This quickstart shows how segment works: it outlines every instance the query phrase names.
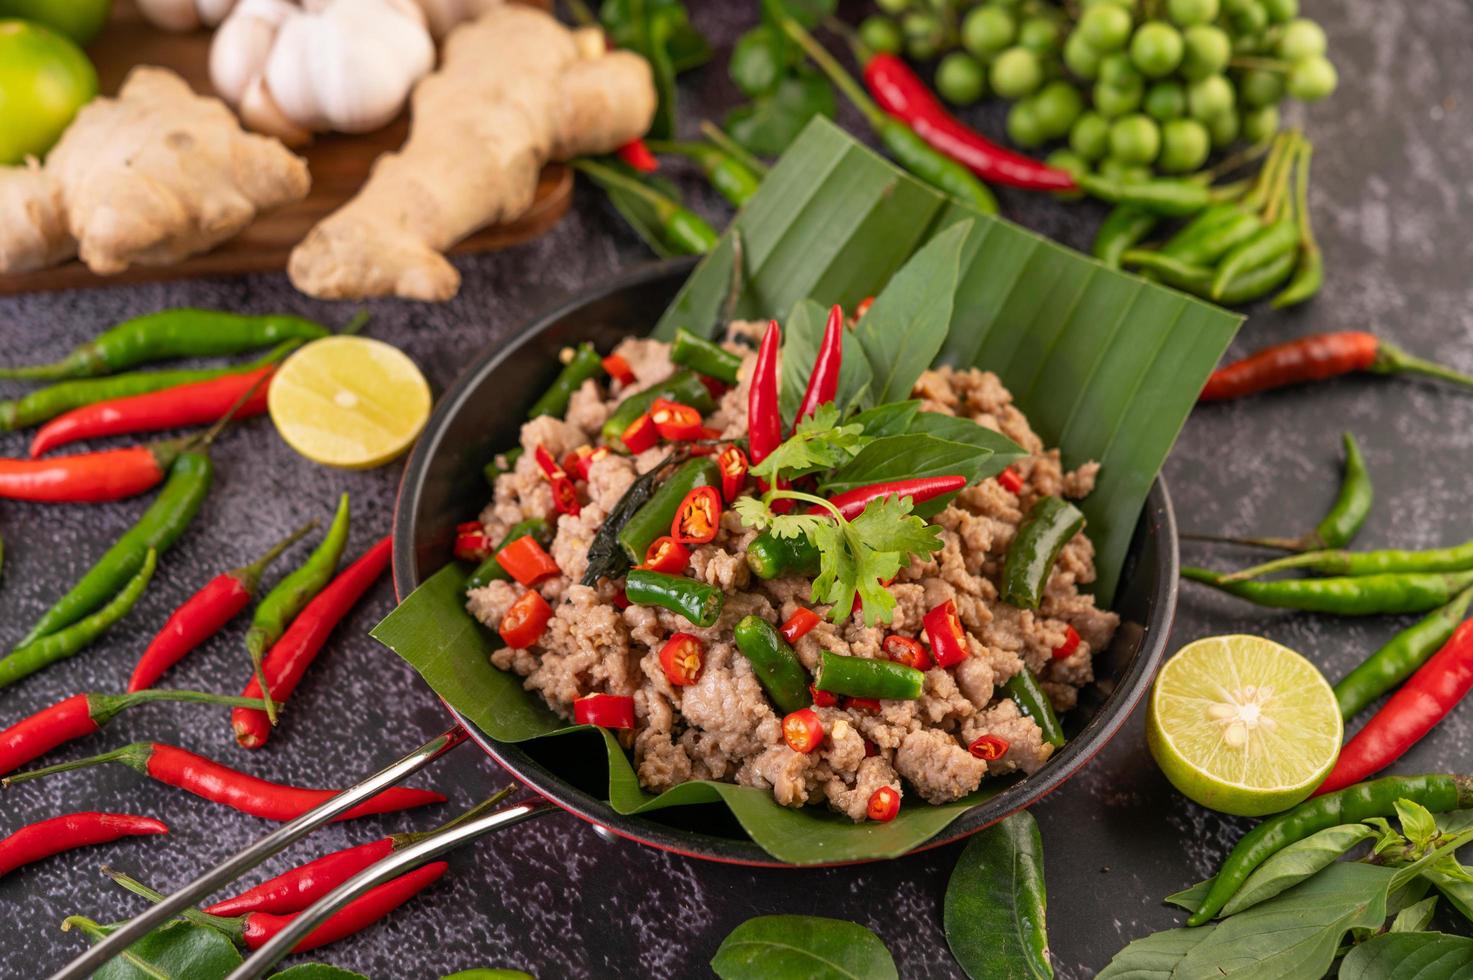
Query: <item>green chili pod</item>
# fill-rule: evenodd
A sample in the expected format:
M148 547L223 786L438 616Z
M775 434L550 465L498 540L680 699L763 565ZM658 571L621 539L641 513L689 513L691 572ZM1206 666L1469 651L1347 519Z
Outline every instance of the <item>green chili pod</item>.
M1204 294L1210 287L1212 270L1203 266L1189 264L1161 253L1147 250L1132 249L1125 252L1122 258L1123 264L1134 268L1170 286L1200 295Z
M1021 713L1030 718L1037 724L1045 741L1056 748L1062 747L1066 740L1062 727L1045 692L1041 688L1036 677L1025 668L1005 682L1004 687L1010 697L1017 705Z
M720 470L711 457L703 456L690 459L675 470L623 527L619 532L618 539L630 561L636 564L643 561L648 548L658 537L669 535L678 507L690 491L699 487L720 486Z
M1263 229L1262 223L1256 214L1246 211L1234 204L1223 204L1204 211L1203 215L1212 215L1218 207L1226 211L1216 213L1224 216L1207 225L1197 234L1187 234L1191 226L1162 246L1160 253L1191 265L1211 266Z
M1121 204L1113 208L1099 226L1092 248L1092 254L1110 268L1120 268L1122 258L1126 252L1142 241L1159 224L1159 218L1149 212Z
M20 642L19 646L28 646L41 637L64 629L100 607L121 590L142 566L150 549L163 555L188 526L198 512L212 483L213 466L207 454L200 450L182 453L172 466L162 488L142 517L109 548L72 588L44 614Z
M1211 292L1214 297L1221 298L1226 291L1230 282L1240 275L1270 264L1286 255L1294 255L1298 246L1298 227L1292 219L1281 219L1259 230L1228 251L1221 259L1214 276Z
M1020 608L1037 609L1060 551L1084 527L1085 517L1076 507L1059 497L1041 497L1034 505L1009 546L1002 574L1001 599Z
M1348 431L1342 435L1345 457L1341 487L1335 502L1315 530L1314 537L1322 548L1342 548L1351 543L1368 518L1374 499L1374 490L1364 457L1352 433Z
M1380 697L1396 687L1409 677L1449 639L1463 619L1473 596L1473 587L1462 591L1452 601L1397 635L1334 685L1334 692L1344 721L1348 721Z
M799 534L792 537L780 537L769 531L763 531L748 546L746 557L749 568L761 579L768 580L790 574L800 575L811 578L819 573L820 555L817 548L805 534Z
M749 615L737 623L734 629L734 642L751 664L758 679L779 711L784 715L808 706L811 702L807 674L796 654L771 623L755 615Z
M878 699L913 700L919 698L923 690L925 676L923 672L910 666L892 661L851 656L843 656L827 651L821 651L820 663L814 686L819 690L852 697Z
M644 569L631 569L627 575L625 589L626 598L633 604L660 607L683 616L694 625L705 628L712 626L717 622L724 604L724 592L716 586L685 577L667 574Z
M651 151L662 154L675 154L686 157L696 163L714 188L733 206L741 208L760 188L761 177L743 161L720 147L703 143L655 140L645 140Z
M674 363L730 384L736 384L741 358L712 341L698 336L681 326L677 330L670 349L670 360Z
M674 253L688 255L703 255L712 251L719 242L719 235L712 226L696 213L682 206L677 205L663 218L662 235L666 243Z
M658 397L693 407L705 415L714 410L715 403L709 391L696 373L681 368L661 382L629 396L619 403L603 426L601 433L605 441L615 448L623 448L619 438L629 425L650 409Z
M1450 601L1454 595L1473 584L1473 571L1454 573L1397 573L1351 577L1228 582L1217 573L1201 568L1182 568L1182 576L1263 606L1346 615L1424 613Z
M1284 283L1294 269L1297 258L1294 252L1290 251L1256 268L1239 274L1230 281L1218 296L1204 296L1226 305L1239 305L1262 298Z
M1341 550L1321 550L1299 553L1262 563L1224 577L1224 581L1240 581L1262 577L1275 572L1291 570L1307 570L1326 575L1353 576L1403 572L1454 572L1473 569L1473 540L1445 548L1418 550L1387 549L1361 552Z
M970 205L985 214L996 214L999 207L992 191L967 168L936 150L905 123L889 117L873 122L880 140L902 166L924 182Z
M544 518L531 518L514 524L508 531L496 547L495 552L481 563L470 576L465 586L466 590L481 588L495 580L506 580L511 578L496 559L496 554L513 542L523 537L531 536L545 547L550 544L554 533L553 526Z
M494 491L496 486L496 480L502 475L515 469L516 464L524 451L520 445L497 455L483 467L483 474L490 488Z
M1179 250L1205 237L1216 234L1224 227L1235 220L1245 210L1236 202L1226 202L1209 206L1200 212L1186 223L1170 238L1160 246L1159 251L1174 258L1181 258Z
M1112 204L1132 206L1165 217L1187 217L1196 214L1218 200L1218 193L1201 182L1188 179L1162 178L1136 183L1124 183L1092 174L1081 174L1078 179L1081 189Z
M1317 295L1323 285L1325 273L1323 256L1318 247L1301 249L1293 275L1280 293L1276 295L1270 304L1274 309L1284 308L1305 302Z
M585 342L577 347L553 383L528 410L528 419L544 415L551 415L560 418L566 413L571 397L586 380L600 376L603 372L602 359L591 343Z

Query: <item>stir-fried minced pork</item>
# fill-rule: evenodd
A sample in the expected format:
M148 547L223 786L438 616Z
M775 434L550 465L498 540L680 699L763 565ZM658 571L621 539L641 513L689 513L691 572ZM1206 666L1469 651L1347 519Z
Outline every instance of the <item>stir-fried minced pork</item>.
M588 564L588 546L611 509L636 477L663 459L668 449L659 445L632 458L611 453L594 461L577 485L582 512L558 516L549 552L563 573L534 584L554 612L539 640L527 649L499 649L491 657L496 667L515 672L561 716L572 718L574 698L596 693L632 696L637 727L624 735L644 787L659 792L690 779L725 780L769 790L783 806L823 804L859 822L876 789L912 790L931 804L952 801L977 789L984 777L1039 770L1053 752L1038 728L1002 690L1006 680L1027 669L1059 710L1072 709L1079 689L1092 681L1092 656L1109 643L1119 621L1079 588L1094 579L1093 546L1082 532L1066 544L1047 583L1039 610L1019 609L999 601L998 581L1010 543L1035 499L1051 494L1080 499L1091 491L1099 467L1092 462L1066 473L1056 450L1046 449L997 377L987 371L941 368L924 372L913 389L924 410L967 418L1004 434L1031 454L1012 467L1023 484L1016 494L993 478L965 489L933 518L943 547L925 559L913 557L888 586L897 603L891 624L867 628L857 616L837 625L824 618L793 647L805 670L814 671L822 652L861 658L887 658L883 643L890 633L923 639L926 611L952 599L967 635L968 657L949 669L930 667L917 700L880 700L877 707L816 706L825 737L817 751L799 754L784 740L781 713L772 705L752 665L733 642L733 625L749 613L779 625L805 606L826 617L830 607L810 604L810 581L792 576L763 581L748 569L745 550L756 534L728 507L713 541L693 547L685 574L726 592L725 607L714 626L700 628L666 609L621 605L618 583L578 584ZM520 520L552 514L553 497L533 455L540 444L555 458L600 441L600 429L621 399L662 380L673 370L666 343L630 338L617 347L636 379L628 385L587 380L574 394L565 419L537 417L521 429L522 457L496 481L494 496L480 517L494 541ZM736 323L724 346L742 358L738 383L719 396L704 423L728 440L745 437L747 393L761 324ZM672 685L659 653L675 633L692 633L704 646L704 662L695 684ZM525 590L514 582L495 581L468 594L470 612L494 630ZM984 734L1006 740L1007 750L992 760L975 757L967 748ZM1080 638L1071 653L1066 645L1071 630Z

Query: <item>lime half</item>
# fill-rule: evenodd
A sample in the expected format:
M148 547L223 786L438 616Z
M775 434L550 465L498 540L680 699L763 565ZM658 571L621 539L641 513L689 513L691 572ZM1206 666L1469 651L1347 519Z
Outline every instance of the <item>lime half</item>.
M1333 690L1319 671L1301 655L1267 639L1249 635L1228 635L1197 640L1184 647L1163 667L1153 687L1147 722L1149 747L1160 768L1179 791L1199 804L1221 812L1245 816L1258 816L1282 811L1304 800L1332 769L1340 749L1344 728Z

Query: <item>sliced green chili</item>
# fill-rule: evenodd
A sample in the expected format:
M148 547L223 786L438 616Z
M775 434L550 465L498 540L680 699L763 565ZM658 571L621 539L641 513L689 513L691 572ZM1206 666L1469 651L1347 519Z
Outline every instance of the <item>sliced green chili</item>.
M843 656L827 651L822 651L814 686L819 690L852 697L878 699L913 700L921 697L925 676L920 670L892 661L851 656Z
M1066 740L1062 727L1047 695L1040 686L1036 677L1025 668L1005 682L1004 687L1010 697L1017 705L1022 714L1032 719L1038 726L1045 741L1056 748L1062 747Z
M736 384L741 358L712 341L698 336L681 326L677 330L671 346L669 355L672 362L691 369L701 374L732 384Z
M1344 720L1348 721L1371 703L1400 684L1446 643L1463 619L1473 596L1473 587L1460 592L1452 601L1397 635L1334 685L1334 692Z
M506 580L511 578L496 559L496 554L513 542L523 537L531 536L545 547L550 544L554 534L554 528L545 518L531 518L514 524L508 531L496 547L495 552L478 566L468 579L465 588L469 590L483 587L495 580Z
M1092 246L1092 254L1110 268L1120 268L1123 256L1131 249L1145 239L1161 220L1149 212L1125 205L1113 207L1099 227Z
M748 566L759 578L767 580L791 574L813 577L819 572L820 556L817 548L807 536L801 533L792 537L780 537L769 531L763 531L748 545L746 557Z
M719 587L685 577L641 569L631 569L626 577L625 594L630 602L637 605L661 607L683 616L695 626L710 627L717 622L724 604L725 594Z
M734 639L738 648L751 664L758 679L779 711L784 715L808 706L811 702L807 674L793 649L782 637L774 626L758 616L749 615L737 623L734 629Z
M565 415L572 396L586 380L597 377L604 373L602 359L591 343L585 342L577 347L553 383L531 407L526 415L529 419L544 415L550 415L561 418Z
M623 448L619 438L629 425L651 409L656 398L663 398L693 407L704 415L714 410L715 403L709 391L696 373L685 369L676 371L665 380L630 396L619 403L605 423L601 431L605 441L616 448Z
M1001 599L1020 608L1037 609L1057 558L1063 547L1084 528L1085 517L1076 507L1059 497L1049 496L1038 499L1009 546L1002 573Z
M720 487L720 471L712 457L702 456L690 459L677 468L654 492L652 496L634 514L619 532L618 539L628 559L635 564L643 561L650 545L660 536L668 535L680 503L691 490L700 487Z
M1182 568L1182 576L1263 606L1346 615L1364 615L1426 612L1450 601L1452 597L1473 583L1473 571L1454 573L1393 573L1353 577L1227 582L1221 574L1200 568Z

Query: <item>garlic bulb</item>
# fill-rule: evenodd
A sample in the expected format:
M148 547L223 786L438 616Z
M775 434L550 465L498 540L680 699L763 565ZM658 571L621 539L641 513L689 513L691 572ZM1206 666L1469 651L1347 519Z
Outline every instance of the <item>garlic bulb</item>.
M213 27L223 21L235 5L237 0L137 0L138 6L147 19L157 27L176 32L186 32L195 30L203 26Z
M413 85L433 67L435 52L420 9L410 0L310 0L305 8L280 0L242 0L213 38L210 61L211 80L222 97L237 107L247 127L275 135L290 144L304 142L312 132L333 131L360 133L380 128L398 115Z

